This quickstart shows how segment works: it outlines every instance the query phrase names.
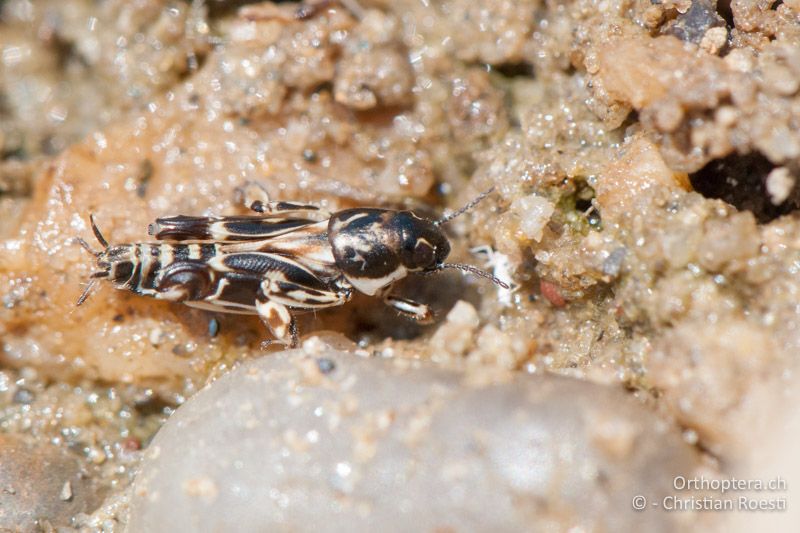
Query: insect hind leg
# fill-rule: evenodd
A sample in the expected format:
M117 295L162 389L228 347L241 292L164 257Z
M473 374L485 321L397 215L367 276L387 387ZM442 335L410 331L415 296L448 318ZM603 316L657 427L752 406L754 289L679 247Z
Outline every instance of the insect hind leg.
M267 326L276 339L291 348L296 348L299 344L299 339L296 321L289 309L284 305L273 301L263 294L259 294L256 301L256 309L261 319Z
M165 267L158 280L152 295L158 298L178 302L187 302L200 300L212 294L215 289L215 273L207 264L200 261L187 260L174 263Z
M235 197L236 201L242 203L246 208L261 214L270 215L289 215L311 211L320 211L319 207L312 204L305 204L271 200L267 191L261 184L253 181L248 181L241 186L236 188L235 193Z

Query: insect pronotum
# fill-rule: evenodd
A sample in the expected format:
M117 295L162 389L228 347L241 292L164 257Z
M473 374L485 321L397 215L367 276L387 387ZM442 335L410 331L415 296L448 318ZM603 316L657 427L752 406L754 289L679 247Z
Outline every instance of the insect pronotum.
M109 245L90 214L91 228L103 251L95 251L80 237L77 242L95 256L97 267L76 305L85 302L97 278L110 280L117 288L213 311L259 315L278 340L293 347L299 343L294 313L342 305L351 299L354 291L381 296L386 303L404 316L425 322L433 318L429 306L392 294L392 284L413 272L430 273L452 268L476 274L504 288L509 285L472 265L444 262L451 248L442 225L472 208L494 190L486 191L464 207L435 221L419 217L410 211L373 208L346 209L327 216L315 205L270 200L266 190L256 183L249 183L236 190L247 207L259 214L246 216L175 216L157 219L148 229L158 242Z

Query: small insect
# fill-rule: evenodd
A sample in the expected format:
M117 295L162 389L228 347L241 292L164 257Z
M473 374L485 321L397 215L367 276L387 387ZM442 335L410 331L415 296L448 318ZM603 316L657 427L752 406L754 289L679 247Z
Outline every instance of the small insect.
M313 205L270 200L266 190L256 183L248 183L236 191L246 206L259 215L239 216L174 216L158 219L149 226L149 232L158 242L109 245L91 215L91 228L103 251L94 251L84 239L77 241L96 258L97 271L91 274L89 283L76 304L85 302L97 278L110 280L116 288L209 310L228 313L258 314L278 341L295 348L299 342L294 314L341 305L349 301L355 291L378 296L402 315L423 322L431 321L432 315L429 306L392 294L392 284L412 273L431 273L450 268L469 272L488 279L506 289L509 285L472 265L445 263L451 247L441 225L472 208L493 190L487 191L459 210L435 221L419 217L410 211L373 208L346 209L329 215Z

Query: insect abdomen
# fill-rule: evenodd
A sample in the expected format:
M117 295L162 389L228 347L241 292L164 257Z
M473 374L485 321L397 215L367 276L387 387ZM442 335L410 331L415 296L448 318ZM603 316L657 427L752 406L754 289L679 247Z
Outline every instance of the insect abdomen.
M135 293L175 300L183 298L169 292L179 281L183 285L197 285L199 276L204 277L202 285L210 285L213 280L206 263L217 254L217 245L212 243L162 244L139 243L117 247L117 254L109 254L110 270L110 278L121 288L125 288Z

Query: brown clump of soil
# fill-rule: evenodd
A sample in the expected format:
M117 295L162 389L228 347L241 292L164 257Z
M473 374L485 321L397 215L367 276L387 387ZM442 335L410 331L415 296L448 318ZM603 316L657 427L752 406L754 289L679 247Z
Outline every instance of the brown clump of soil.
M329 211L359 205L457 209L493 185L498 193L450 224L455 259L481 262L515 285L510 292L458 275L408 280L403 293L434 305L440 320L430 328L404 322L370 298L357 298L347 306L302 318L303 333L334 328L375 353L431 359L443 365L467 368L480 381L511 371L551 371L634 390L689 439L734 471L747 460L761 414L789 386L800 343L797 312L800 291L798 193L800 165L800 10L795 3L696 0L634 1L627 6L578 0L568 3L451 0L429 4L415 0L324 3L298 17L296 3L256 4L226 9L168 2L18 2L2 3L0 93L0 350L4 381L42 390L54 405L93 392L123 399L70 425L117 466L128 459L116 444L138 427L137 442L145 444L170 409L240 359L260 355L265 331L256 319L211 315L102 287L79 310L74 308L92 263L74 237L91 238L87 216L91 212L112 242L146 241L147 223L164 214L242 214L232 190L247 180L261 180L277 199L319 202ZM7 393L0 420L28 419L2 428L48 440L65 428L48 409L26 410ZM160 398L152 410L130 411L140 396ZM108 472L99 475L119 496L127 484ZM97 516L116 513L114 495ZM488 253L471 257L468 249L480 246Z

